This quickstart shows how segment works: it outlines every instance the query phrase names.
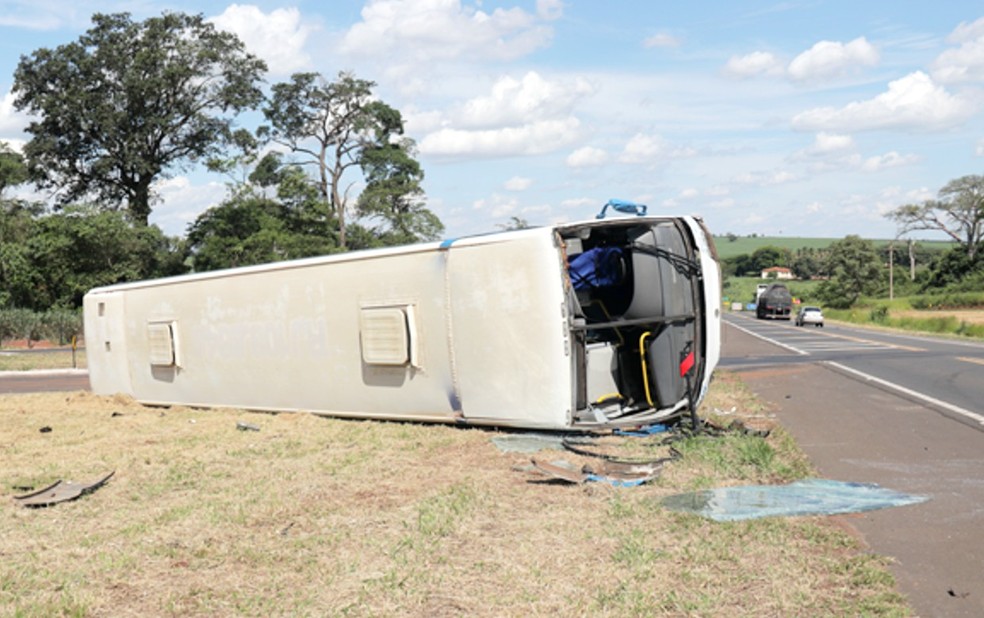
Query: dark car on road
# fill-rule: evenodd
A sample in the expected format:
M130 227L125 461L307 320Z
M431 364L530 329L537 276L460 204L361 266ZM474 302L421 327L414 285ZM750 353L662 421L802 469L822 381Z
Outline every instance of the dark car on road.
M791 318L792 300L791 292L782 284L772 284L763 292L758 297L756 308L756 317L759 319L779 319L788 320Z

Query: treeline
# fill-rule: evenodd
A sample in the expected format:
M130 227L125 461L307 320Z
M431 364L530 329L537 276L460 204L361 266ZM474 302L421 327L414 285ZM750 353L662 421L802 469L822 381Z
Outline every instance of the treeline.
M751 254L725 258L723 266L727 286L727 276L759 277L763 270L775 266L788 267L798 280L820 279L814 300L834 308L849 308L863 297L876 298L910 296L914 306L978 307L984 305L984 262L979 251L969 258L966 246L958 245L948 249L927 249L911 239L876 247L873 241L854 236L848 236L824 249L804 248L795 251L773 246L762 247Z
M70 343L83 332L82 313L77 310L57 309L39 313L25 309L0 309L0 347L11 340L25 340L30 347L35 341L46 340L62 345Z

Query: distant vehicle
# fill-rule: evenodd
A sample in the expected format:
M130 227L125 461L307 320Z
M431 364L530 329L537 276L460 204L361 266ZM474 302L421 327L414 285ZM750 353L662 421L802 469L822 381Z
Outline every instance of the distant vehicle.
M146 404L298 411L337 416L565 430L636 425L691 416L705 393L720 353L720 269L712 239L702 221L694 217L637 216L562 224L403 247L361 251L91 289L84 299L88 364L92 389L97 394L125 393Z
M824 327L824 319L822 311L819 307L811 306L804 306L799 309L794 323L798 326L813 325L819 327Z
M766 290L759 295L756 307L756 315L758 319L780 319L789 320L791 317L792 301L792 297L788 289L783 284L770 284Z
M757 304L761 296L768 288L769 284L762 283L758 285L757 283L754 303Z

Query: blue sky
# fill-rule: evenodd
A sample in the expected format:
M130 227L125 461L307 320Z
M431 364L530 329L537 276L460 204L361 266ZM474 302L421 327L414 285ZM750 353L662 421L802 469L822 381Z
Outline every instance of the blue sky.
M241 4L149 0L85 2L0 0L0 139L19 147L26 139L27 118L12 108L12 74L21 55L73 41L90 26L91 13L128 11L138 20L168 11L201 12L221 28L236 32L270 67L268 85L286 79L294 71L317 71L331 78L344 69L377 83L377 96L404 113L408 135L417 141L429 205L453 236L492 230L515 216L539 224L591 218L610 197L644 202L652 213L700 214L715 233L891 238L897 229L883 214L900 205L932 198L947 181L968 174L984 174L984 10L979 2L851 2L812 0L777 2L659 2L630 0L608 3L567 0L380 0ZM150 219L171 234L183 234L196 215L224 198L226 179L200 170L178 171L157 186L162 201ZM244 117L243 126L253 126L258 118Z

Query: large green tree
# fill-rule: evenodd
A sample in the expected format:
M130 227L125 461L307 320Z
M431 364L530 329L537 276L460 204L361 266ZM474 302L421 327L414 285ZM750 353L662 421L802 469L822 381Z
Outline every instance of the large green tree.
M126 208L135 224L146 225L153 204L152 184L188 163L215 156L232 136L231 126L237 113L257 106L263 97L257 85L266 69L264 62L246 52L243 43L233 34L217 30L200 15L169 13L135 23L127 13L93 15L93 27L76 41L52 49L42 48L21 58L14 75L15 106L38 117L26 129L33 136L24 149L32 173L40 186L56 188L63 204L88 196L97 197L106 208Z
M302 165L315 165L319 192L330 205L334 216L333 223L338 226L339 245L346 248L347 210L350 186L344 186L347 171L362 165L365 152L369 149L384 147L403 133L403 121L400 112L374 98L372 92L375 82L355 78L351 73L341 72L335 82L328 82L318 73L299 73L292 75L288 82L275 84L264 111L269 125L260 128L260 135L288 148L292 153L303 156Z
M899 224L899 236L915 230L929 230L942 232L958 243L971 263L975 261L984 235L984 175L968 175L949 181L938 193L938 199L924 201L920 204L909 204L901 206L885 215Z
M134 226L123 212L102 210L92 205L69 205L55 213L46 212L42 206L8 199L0 203L0 308L20 308L43 312L53 308L73 309L80 306L84 294L92 287L178 274L186 271L183 241L165 236L157 226Z
M423 198L424 193L420 184L423 179L423 169L413 156L413 141L408 139L380 141L375 145L364 150L361 164L367 183L358 200L357 211L359 216L376 221L377 225L372 230L384 245L410 244L421 241L437 239L445 228L436 215L427 208Z
M25 307L33 304L33 296L37 283L37 275L33 266L28 244L36 234L38 217L45 211L42 205L18 200L0 200L0 309L12 307Z
M0 200L2 200L4 191L8 188L25 183L29 178L29 174L27 166L22 155L10 148L6 142L0 142Z
M836 308L850 307L863 295L876 293L882 287L885 272L873 243L856 235L851 235L830 245L826 268L831 276L818 287L817 294L827 304Z
M299 167L293 166L275 169L273 159L266 159L250 177L253 183L237 186L224 202L202 213L192 225L188 235L189 248L196 272L300 258L330 253L337 250L337 238L330 232L332 214L327 205ZM277 197L269 197L260 189L276 182Z

